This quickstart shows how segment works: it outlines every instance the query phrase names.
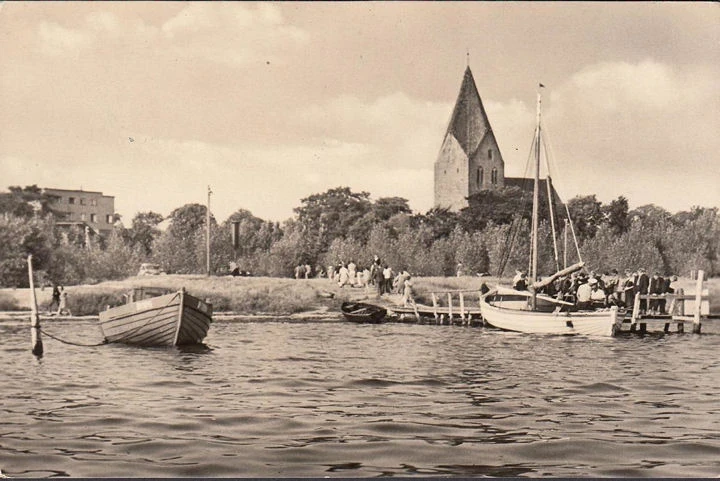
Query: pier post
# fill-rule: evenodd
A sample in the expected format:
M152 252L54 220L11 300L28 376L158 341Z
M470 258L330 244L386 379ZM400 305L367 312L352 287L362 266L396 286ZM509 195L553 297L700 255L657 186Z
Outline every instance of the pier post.
M439 317L437 310L438 305L437 298L435 292L432 292L433 312L434 317L437 324Z
M698 273L696 285L695 302L694 308L693 329L693 333L698 334L701 332L701 322L702 300L704 274L704 270L699 270Z
M38 357L42 357L44 351L40 331L40 326L37 302L34 286L34 278L32 264L32 255L29 255L27 260L28 268L30 295L30 301L31 313L30 317L31 329L31 336L32 354Z
M465 322L465 311L464 300L464 296L463 292L459 292L460 311L460 315L463 325Z
M448 300L448 314L449 324L452 324L453 310L452 299L452 295L453 294L449 293L447 294Z
M641 294L637 293L634 298L632 315L631 322L630 331L634 333L637 329L637 320L639 317L640 302L640 298Z

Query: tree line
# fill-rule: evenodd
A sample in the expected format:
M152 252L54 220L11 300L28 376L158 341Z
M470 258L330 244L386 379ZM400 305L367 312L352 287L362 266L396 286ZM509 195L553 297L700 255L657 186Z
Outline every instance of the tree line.
M372 200L368 192L355 192L347 187L338 187L302 199L291 218L282 223L263 220L240 208L221 223L210 215L211 273L226 274L231 261L254 275L284 277L291 276L297 264L326 267L353 260L357 265L369 264L375 254L395 269L402 268L418 276L452 276L461 262L465 274L506 274L527 268L532 195L516 186L482 191L468 198L468 207L456 212L434 207L425 213L413 213L404 197L384 197ZM33 253L36 269L50 282L65 284L90 283L136 275L141 262L158 263L167 273L202 274L206 269L206 206L193 203L176 208L167 217L151 211L137 213L127 226L118 218L110 236L86 238L85 234L55 225L62 215L54 210L53 199L36 186L11 186L8 193L0 193L0 284L4 287L27 285L26 256ZM591 195L574 197L565 205L544 200L540 215L540 273L547 274L578 259L572 239L565 254L563 214L569 212L583 258L589 269L600 271L644 268L664 274L685 274L701 268L711 275L719 274L720 220L717 208L696 207L673 214L651 203L631 210L623 195L605 205ZM239 248L232 247L232 223L239 223ZM553 244L553 226L560 241Z

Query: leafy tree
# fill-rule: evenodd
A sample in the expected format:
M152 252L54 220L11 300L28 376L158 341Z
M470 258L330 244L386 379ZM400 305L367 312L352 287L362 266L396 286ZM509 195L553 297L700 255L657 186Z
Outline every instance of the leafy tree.
M383 197L385 198L380 198L375 201L372 206L372 212L375 214L376 218L382 221L386 221L397 214L411 214L412 212L408 204L408 200L400 197Z
M608 205L604 205L600 208L605 221L609 226L614 235L618 236L628 231L631 225L631 221L628 212L628 201L624 196L620 196Z
M421 225L428 227L432 235L432 240L448 237L458 223L459 217L457 213L452 211L448 208L432 207L427 213L414 216L413 223L418 226Z
M133 247L139 247L146 256L150 256L153 251L153 245L156 240L162 234L158 226L164 219L161 214L150 211L147 212L138 212L132 220L132 226L127 232L129 244Z
M313 247L313 257L317 257L319 253L326 251L334 238L346 238L352 226L372 208L368 192L354 193L347 187L337 187L320 194L315 194L301 200L302 205L294 210L297 214L297 221L302 228L303 234L310 240Z
M576 196L568 202L568 209L570 213L570 217L573 223L575 231L579 239L582 240L594 237L600 224L602 223L604 218L602 214L601 202L597 201L595 194L587 196Z
M35 218L29 219L12 215L0 215L0 285L6 287L28 287L27 255L33 254L33 266L35 270L47 269L51 262L52 246L51 230L49 221Z
M206 217L206 205L196 204L187 204L174 210L170 215L170 223L167 229L155 242L153 258L169 273L181 273L185 274L198 273L204 273L206 264L205 260L204 249L200 251L197 246L205 242L206 231L205 227ZM211 230L215 225L215 219L211 214L210 218Z
M0 213L8 213L19 217L28 218L33 217L37 211L42 216L55 213L52 207L59 197L45 193L36 185L22 187L18 186L9 186L9 193L0 193Z

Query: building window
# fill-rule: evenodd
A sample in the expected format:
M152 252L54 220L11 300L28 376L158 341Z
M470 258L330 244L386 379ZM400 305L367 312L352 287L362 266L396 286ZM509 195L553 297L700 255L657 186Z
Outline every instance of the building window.
M85 198L80 198L80 205L85 205Z
M69 197L68 200L68 204L75 204L75 198L73 197Z
M97 204L97 200L95 199L91 199L90 204L92 206L96 206Z
M492 150L490 149L488 149L488 159L492 160Z
M90 222L95 223L97 222L97 218L95 213L91 213L90 216Z
M113 222L113 215L109 214L106 217L106 221L108 224L112 224Z
M81 213L80 215L80 219L81 221L85 221L86 219L86 215L85 213Z
M483 184L484 176L484 172L482 167L479 167L477 170L477 182L478 186L481 186Z
M498 183L498 175L496 167L495 169L494 167L491 173L491 183L494 185Z

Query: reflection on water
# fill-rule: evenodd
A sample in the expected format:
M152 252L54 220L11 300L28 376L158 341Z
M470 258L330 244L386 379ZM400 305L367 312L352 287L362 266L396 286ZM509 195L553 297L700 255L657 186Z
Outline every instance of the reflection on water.
M71 476L75 477L288 476L541 476L708 477L720 473L720 361L716 356L720 330L703 326L706 334L626 336L616 339L528 336L476 328L404 324L358 325L347 323L214 323L204 345L175 348L141 348L119 345L83 348L45 339L45 355L39 362L31 356L26 322L0 321L0 350L5 365L2 376L3 401L0 407L0 469L10 477ZM101 336L91 321L53 321L43 327L62 337L91 343Z

